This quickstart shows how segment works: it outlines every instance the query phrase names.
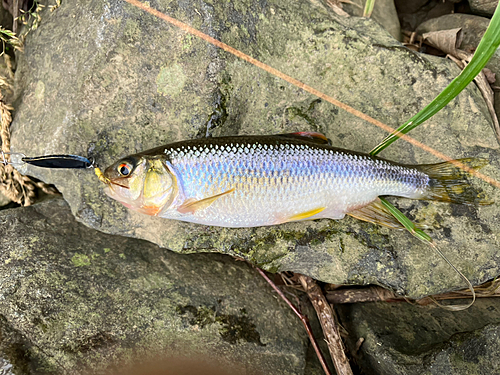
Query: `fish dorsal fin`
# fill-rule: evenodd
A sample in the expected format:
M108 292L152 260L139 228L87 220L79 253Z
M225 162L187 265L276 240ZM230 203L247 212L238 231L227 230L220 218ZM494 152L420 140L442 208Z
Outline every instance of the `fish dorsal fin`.
M212 196L199 200L193 199L195 198L190 198L183 202L183 204L176 210L179 212L184 214L191 213L195 213L196 211L204 209L208 207L213 203L219 198L228 194L232 193L235 189L233 188L225 192Z
M277 134L276 136L287 138L292 138L319 144L330 144L330 143L327 137L321 133L315 132L294 132L296 133Z
M360 220L369 222L385 226L394 229L404 229L403 225L383 206L379 198L376 198L373 202L361 208L345 213L348 215Z

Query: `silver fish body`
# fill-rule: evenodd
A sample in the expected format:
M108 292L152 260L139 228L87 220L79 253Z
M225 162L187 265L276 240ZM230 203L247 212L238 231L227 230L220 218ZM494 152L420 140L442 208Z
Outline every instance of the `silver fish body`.
M241 136L182 141L138 155L164 155L166 164L176 180L178 191L176 196L168 207L164 207L156 214L160 217L210 225L229 227L252 227L278 224L289 221L324 218L341 219L348 213L368 205L379 196L390 195L417 199L425 196L430 180L429 176L415 168L363 154L340 149L308 140L278 136ZM220 196L208 205L195 210L179 210L187 202L197 202L213 196Z

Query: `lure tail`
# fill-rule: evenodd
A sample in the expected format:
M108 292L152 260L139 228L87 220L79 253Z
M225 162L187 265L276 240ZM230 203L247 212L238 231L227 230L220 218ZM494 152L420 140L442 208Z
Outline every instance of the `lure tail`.
M454 161L459 163L458 165L451 161L436 164L418 165L413 167L426 174L430 177L429 186L427 190L420 199L427 199L467 205L487 205L493 203L484 192L474 187L470 182L471 173L461 168L460 164L474 170L484 167L487 163L487 159L465 158Z

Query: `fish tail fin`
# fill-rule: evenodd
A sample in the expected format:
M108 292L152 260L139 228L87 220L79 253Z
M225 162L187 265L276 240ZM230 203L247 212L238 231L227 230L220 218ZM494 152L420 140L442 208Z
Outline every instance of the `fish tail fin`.
M475 158L466 158L453 161L449 161L442 163L413 166L418 170L428 175L430 179L428 184L428 188L420 199L427 199L467 205L488 205L493 203L481 189L473 186L470 182L472 175L471 170L467 171L461 168L462 165L473 170L479 169L485 166L489 162L485 159Z

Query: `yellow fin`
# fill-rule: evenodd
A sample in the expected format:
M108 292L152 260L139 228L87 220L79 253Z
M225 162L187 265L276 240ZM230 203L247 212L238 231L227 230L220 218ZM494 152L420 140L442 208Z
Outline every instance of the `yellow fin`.
M284 221L282 222L287 222L294 221L303 220L311 217L321 212L325 209L325 207L321 207L316 209L315 209L301 213L294 215L293 216L288 218Z
M208 207L219 198L225 195L232 193L235 189L233 188L227 191L210 197L199 200L192 198L187 199L177 210L181 213L193 213L199 210L204 209Z
M345 213L348 215L360 220L369 222L385 226L394 229L404 229L404 227L382 204L379 198L376 198L373 202L361 208Z
M476 170L481 168L488 164L488 160L477 158L465 158L436 164L418 165L413 167L427 175L430 179L427 189L419 199L428 199L468 205L489 205L494 203L486 194L483 190L473 185L470 180L473 174L468 171L463 170L454 163Z

